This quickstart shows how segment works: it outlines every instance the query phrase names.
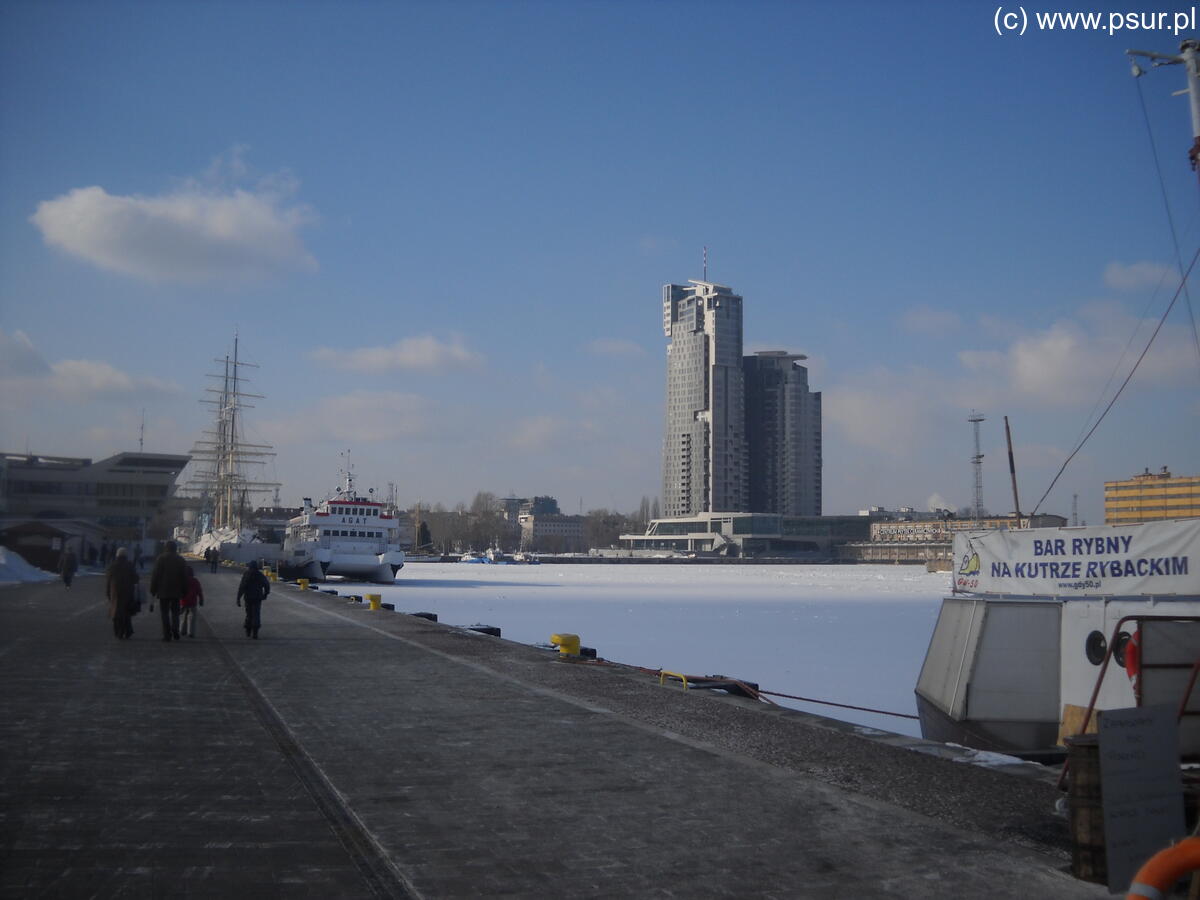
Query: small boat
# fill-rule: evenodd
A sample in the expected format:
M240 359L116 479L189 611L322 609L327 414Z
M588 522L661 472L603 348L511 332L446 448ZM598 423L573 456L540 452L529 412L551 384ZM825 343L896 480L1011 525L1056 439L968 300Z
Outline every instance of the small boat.
M1167 704L1189 711L1180 726L1181 752L1200 755L1200 690L1184 699L1186 675L1200 655L1200 517L1126 525L1020 529L956 534L951 596L944 598L915 690L922 735L928 739L1032 758L1061 754L1060 738L1081 728L1085 716L1094 724L1096 710Z
M359 495L354 490L352 474L347 470L342 486L330 497L315 505L310 498L304 498L302 513L289 521L278 566L280 574L286 578L306 578L319 582L331 575L383 584L392 583L406 560L399 543L401 528L398 512L388 505Z
M488 562L487 558L482 554L474 551L468 551L460 555L459 562L470 563L483 564Z
M511 562L525 564L540 564L540 561L534 552L519 551L513 555Z

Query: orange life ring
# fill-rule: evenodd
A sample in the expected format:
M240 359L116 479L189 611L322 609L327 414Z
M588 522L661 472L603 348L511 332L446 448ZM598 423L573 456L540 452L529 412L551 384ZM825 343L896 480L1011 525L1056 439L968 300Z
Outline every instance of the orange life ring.
M1125 900L1165 900L1174 884L1186 873L1200 868L1200 838L1188 837L1157 853L1139 869L1130 887Z
M1125 668L1128 676L1135 686L1140 675L1140 629L1134 632L1126 643L1124 649Z

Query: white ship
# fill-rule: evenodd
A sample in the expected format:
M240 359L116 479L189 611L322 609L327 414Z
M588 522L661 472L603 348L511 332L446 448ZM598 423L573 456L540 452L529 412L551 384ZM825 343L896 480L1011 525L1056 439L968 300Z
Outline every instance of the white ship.
M952 595L944 600L915 690L922 734L929 739L1024 756L1061 752L1060 737L1081 731L1085 717L1094 724L1097 710L1168 704L1180 711L1180 752L1191 757L1200 754L1200 691L1188 687L1193 665L1200 657L1200 517L1123 526L1070 527L966 533L955 536Z
M289 578L308 578L317 582L331 575L383 584L392 583L398 570L404 566L405 556L400 547L401 524L395 509L386 504L359 496L354 491L352 475L347 471L343 486L331 497L314 506L311 498L304 498L303 512L288 523L279 566L280 574Z

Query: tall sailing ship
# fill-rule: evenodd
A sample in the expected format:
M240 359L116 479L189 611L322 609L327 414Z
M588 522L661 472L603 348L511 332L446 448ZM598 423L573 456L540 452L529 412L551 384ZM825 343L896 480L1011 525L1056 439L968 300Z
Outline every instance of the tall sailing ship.
M246 442L243 435L244 410L253 407L247 399L261 399L262 395L247 392L244 388L248 381L243 370L258 366L240 359L239 337L235 335L232 354L214 360L223 370L207 375L218 384L205 389L211 396L199 401L214 407L214 424L192 448L191 457L197 468L185 483L185 491L198 501L193 546L218 546L224 542L241 542L243 525L252 511L252 495L278 490L280 484L248 477L249 467L264 464L275 455L271 445Z

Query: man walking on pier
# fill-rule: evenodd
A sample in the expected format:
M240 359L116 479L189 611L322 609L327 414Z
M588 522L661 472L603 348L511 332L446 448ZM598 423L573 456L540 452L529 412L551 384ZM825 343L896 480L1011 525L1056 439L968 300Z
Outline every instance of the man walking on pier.
M247 637L257 639L261 623L260 614L262 602L270 592L270 582L260 570L257 561L251 559L239 584L236 601L237 605L241 607L243 598L245 599L245 618L244 627Z
M182 557L178 554L176 541L170 540L165 543L164 551L156 560L151 574L150 591L160 602L160 613L163 631L163 641L180 640L179 624L180 599L187 592L188 582L185 563Z

